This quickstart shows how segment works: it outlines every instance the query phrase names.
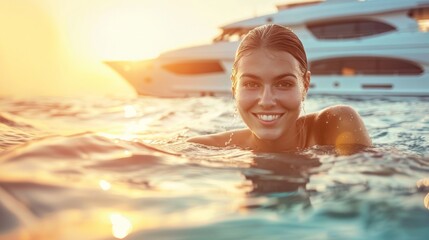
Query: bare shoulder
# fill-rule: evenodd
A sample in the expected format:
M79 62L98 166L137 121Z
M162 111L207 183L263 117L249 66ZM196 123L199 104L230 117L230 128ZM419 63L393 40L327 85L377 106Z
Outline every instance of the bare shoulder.
M356 145L371 146L371 141L363 121L361 117L356 110L349 106L343 105L338 105L329 107L322 110L314 116L313 127L314 134L318 144L329 145Z

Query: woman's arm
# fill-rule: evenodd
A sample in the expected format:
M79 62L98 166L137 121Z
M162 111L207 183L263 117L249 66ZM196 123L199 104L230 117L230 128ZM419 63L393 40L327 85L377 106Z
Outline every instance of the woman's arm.
M207 135L193 137L186 140L189 142L191 142L205 145L209 146L220 147L239 147L244 148L248 147L246 144L246 140L250 139L249 138L249 130L245 129L242 129L238 130L232 130L224 132Z
M192 137L188 139L187 138L187 142L191 142L205 145L212 146L216 145L216 142L213 136L211 135L203 135L205 136L200 136Z
M224 147L228 144L225 143L228 143L228 136L231 136L226 133L218 133L214 134L200 136L192 137L188 139L187 138L187 142L191 142L205 145L209 146L220 147Z

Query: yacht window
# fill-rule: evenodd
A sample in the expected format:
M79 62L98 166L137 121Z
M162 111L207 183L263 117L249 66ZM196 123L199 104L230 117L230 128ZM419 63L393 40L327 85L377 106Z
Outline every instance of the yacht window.
M376 21L370 20L351 20L353 21L330 22L309 24L308 28L316 38L321 39L342 39L357 38L379 34L386 32L395 30L395 28L388 24Z
M423 73L423 69L419 66L411 61L400 59L380 57L370 57L359 56L357 57L346 57L317 60L310 63L310 70L313 75L340 75L344 76L363 75L417 75Z
M339 59L327 59L323 60L320 60L310 63L310 69L312 74L323 75L340 75L340 70L341 68Z
M341 75L373 75L377 74L377 60L376 58L368 57L370 58L362 57L356 57L354 58L348 58L341 60L340 59L341 65L340 64L341 70ZM345 74L345 69L352 69L349 71L353 71L353 73L351 74Z
M180 62L162 65L164 66L161 67L173 73L177 74L186 75L201 74L214 73L223 72L224 70L219 61L209 60L204 60L200 61L194 61Z
M423 69L420 67L411 62L403 60L393 59L383 59L385 60L378 61L378 70L379 74L389 74L410 75L417 75L423 73Z

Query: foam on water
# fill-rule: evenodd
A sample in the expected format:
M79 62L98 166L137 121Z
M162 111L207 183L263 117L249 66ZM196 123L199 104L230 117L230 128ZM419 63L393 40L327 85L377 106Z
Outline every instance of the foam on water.
M163 99L146 97L134 99L93 98L89 99L46 98L34 99L0 99L0 149L0 239L23 239L27 236L36 239L106 239L127 237L127 239L312 239L426 239L429 234L429 115L425 112L429 107L428 98L348 98L311 96L306 102L306 111L310 112L338 103L352 105L362 115L375 146L350 156L337 156L333 148L328 146L317 146L303 151L271 154L257 153L239 149L220 149L186 143L185 139L194 135L218 132L244 126L235 114L231 99L214 98Z

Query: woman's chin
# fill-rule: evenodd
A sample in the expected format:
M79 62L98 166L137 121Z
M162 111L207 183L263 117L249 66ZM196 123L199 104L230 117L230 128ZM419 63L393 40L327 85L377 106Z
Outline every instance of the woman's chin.
M281 134L277 133L264 132L262 133L255 133L256 136L259 140L264 141L274 141L280 138Z

